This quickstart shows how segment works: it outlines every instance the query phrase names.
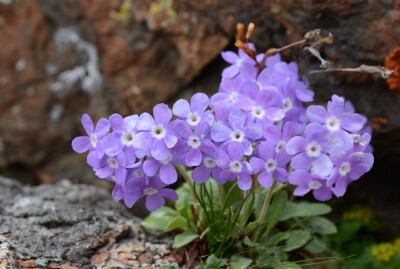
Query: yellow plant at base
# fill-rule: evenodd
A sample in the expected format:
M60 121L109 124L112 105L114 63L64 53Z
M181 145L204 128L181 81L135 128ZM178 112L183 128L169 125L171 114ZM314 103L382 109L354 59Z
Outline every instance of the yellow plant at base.
M373 247L371 252L373 256L374 256L376 260L381 261L388 262L395 253L395 245L392 245L394 244L387 242L383 242L385 243L381 243L374 247Z
M351 210L347 211L343 213L342 218L345 220L359 220L363 222L363 224L368 224L373 216L372 211L371 209L367 207L356 206Z

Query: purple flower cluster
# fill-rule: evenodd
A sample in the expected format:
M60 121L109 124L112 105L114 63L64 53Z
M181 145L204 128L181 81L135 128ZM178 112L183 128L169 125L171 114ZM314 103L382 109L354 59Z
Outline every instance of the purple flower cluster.
M194 94L190 101L178 100L171 109L165 104L157 104L153 110L153 116L148 113L123 117L115 113L108 119L100 119L95 129L89 115L83 115L82 123L88 135L75 138L72 143L73 149L80 153L89 151L87 161L98 177L115 182L113 194L114 200L123 200L129 208L139 199L146 196L146 207L150 210L155 210L165 204L164 198L175 201L178 197L175 191L164 187L177 181L176 164L192 168L192 179L199 183L204 183L211 177L221 184L237 180L240 190L250 190L256 179L263 188L270 188L274 181L296 185L295 195L302 196L311 191L316 199L322 201L329 200L333 194L338 197L343 196L348 185L370 170L373 163L372 149L370 145L371 131L364 127L367 118L354 112L353 105L335 94L326 107L312 105L305 108L302 103L313 101L314 92L309 89L307 79L299 76L296 64L283 62L278 55L267 58L266 67L259 72L254 61L240 50L238 54L223 51L222 57L232 65L224 70L219 91L210 98L202 93Z

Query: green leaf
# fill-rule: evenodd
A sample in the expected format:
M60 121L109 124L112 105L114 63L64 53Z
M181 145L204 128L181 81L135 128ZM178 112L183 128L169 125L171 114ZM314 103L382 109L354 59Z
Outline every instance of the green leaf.
M207 260L206 259L205 269L218 269L223 266L225 265L225 264L224 260L222 260L218 259L214 254L210 256L209 256Z
M267 212L265 221L269 224L267 224L267 230L266 228L267 234L273 228L284 215L288 199L288 195L286 191L280 191L276 196L272 201L272 202Z
M308 231L302 230L292 230L287 232L288 236L287 234L286 247L283 249L286 251L291 251L299 248L306 244L311 237L311 235Z
M175 266L169 265L164 265L160 267L158 268L160 269L175 269Z
M256 247L260 245L256 242L251 241L251 239L247 236L245 236L243 240L243 243L248 246L251 247Z
M290 262L284 262L280 264L275 268L280 269L301 269L301 268L298 264Z
M305 229L313 233L326 234L333 234L337 232L337 229L334 223L327 219L323 217L313 217L311 218L306 220L306 222L301 226Z
M252 260L248 258L243 257L238 255L233 255L235 256L232 256L230 261L232 269L244 269L248 267L252 262Z
M211 224L209 227L208 240L211 245L222 242L224 238L227 228L226 224L222 221L218 221Z
M162 207L157 210L153 212L147 217L146 217L142 223L142 225L146 228L160 230L164 231L165 227L177 216L180 214L173 209L168 207Z
M324 252L327 250L327 246L326 242L319 238L315 238L304 248L308 251L315 254L319 254Z
M190 204L193 202L189 187L186 182L185 184L184 182L176 191L177 193L179 198L178 201L175 202L175 206L176 210L182 214L184 217L186 213L186 208L190 208Z
M187 230L186 230L182 233L179 234L175 236L173 246L175 248L179 248L188 244L194 240L195 239L199 237L200 236L193 231L189 229Z
M187 228L189 228L187 224L187 219L181 216L177 216L171 220L165 228L164 231L167 232L180 228L182 229Z
M295 217L305 217L323 215L328 213L332 210L331 207L325 204L321 203L312 203L306 202L294 203L288 202L285 209L284 214L281 214L280 222L281 221L286 220Z

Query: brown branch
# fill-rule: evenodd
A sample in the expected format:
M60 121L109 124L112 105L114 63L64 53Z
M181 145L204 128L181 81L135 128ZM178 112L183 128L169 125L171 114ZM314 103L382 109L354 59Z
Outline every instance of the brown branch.
M362 66L360 66L356 68L331 68L323 70L314 70L310 71L310 74L320 73L327 72L352 72L367 73L371 74L376 73L380 73L382 77L382 78L386 79L390 77L394 72L394 70L389 70L383 67L379 66L360 65Z

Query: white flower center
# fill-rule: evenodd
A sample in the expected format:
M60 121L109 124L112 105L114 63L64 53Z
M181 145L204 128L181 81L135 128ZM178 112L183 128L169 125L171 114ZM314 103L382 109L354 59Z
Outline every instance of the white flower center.
M213 168L217 165L216 164L215 160L209 157L207 157L203 160L203 164L208 168Z
M230 96L230 99L232 103L236 103L237 101L238 93L236 92L232 92Z
M196 112L192 112L194 113L189 113L187 117L187 123L192 126L196 126L200 121L201 118L200 117L198 113Z
M117 160L113 157L108 157L107 160L109 167L113 169L117 169L119 165L118 164Z
M285 98L283 101L284 111L286 112L292 108L293 106L293 104L291 100L289 99L291 98Z
M197 149L201 144L200 138L196 136L190 136L187 143L188 143L188 145L194 149Z
M127 146L131 146L133 142L133 139L135 135L132 131L125 131L127 132L123 132L121 136L121 140L122 144Z
M133 176L136 177L144 177L144 173L142 169L137 169L133 172Z
M244 133L242 131L238 130L234 131L231 134L231 139L234 141L242 142L244 137Z
M95 134L91 134L90 137L90 142L93 148L95 148L97 144L97 136Z
M170 152L169 155L165 160L160 160L159 162L164 165L168 164L172 159L172 155Z
M283 149L286 147L286 143L285 141L281 141L276 145L275 150L275 152L278 153Z
M313 190L317 190L321 188L322 186L322 185L319 181L315 180L314 181L310 181L308 184L308 188Z
M314 141L310 143L306 146L306 152L309 157L316 158L321 154L321 146L316 142Z
M277 161L276 161L273 159L269 159L265 164L265 168L267 172L271 172L275 171L275 170L277 166Z
M354 144L355 143L359 143L361 140L361 135L359 134L353 134L352 136Z
M151 131L151 135L155 138L160 140L164 138L166 134L166 130L164 126L160 124L158 125L153 126L152 130Z
M244 58L240 58L236 61L236 65L240 67L241 65L244 60Z
M357 153L353 153L353 155L357 160L359 162L363 162L365 158L365 153L361 152L355 152Z
M232 161L230 164L230 168L232 172L237 173L241 172L242 170L242 164L238 161Z
M143 193L147 195L152 195L158 193L158 190L153 188L147 188L143 190Z
M116 177L113 175L110 177L113 182L116 182Z
M331 117L326 120L326 125L328 129L328 130L332 131L336 131L339 130L340 126L340 123L339 119L338 119L334 116Z
M349 162L345 162L343 163L342 163L340 167L339 172L341 176L346 176L351 170L351 164Z
M252 109L252 113L253 117L260 119L264 117L265 115L265 110L260 106L253 106Z

